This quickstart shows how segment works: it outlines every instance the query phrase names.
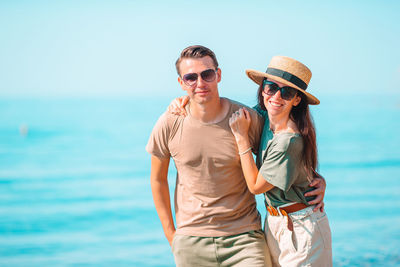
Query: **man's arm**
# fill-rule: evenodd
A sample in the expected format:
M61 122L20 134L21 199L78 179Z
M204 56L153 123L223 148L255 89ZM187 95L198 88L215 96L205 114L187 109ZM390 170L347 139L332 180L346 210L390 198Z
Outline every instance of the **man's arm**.
M316 196L314 200L310 201L309 200L309 204L313 205L315 204L316 206L313 211L317 211L319 208L322 213L324 210L324 202L323 202L326 189L326 183L325 179L321 176L319 177L314 177L314 178L310 184L310 186L315 187L315 189L304 194L306 197L309 196Z
M171 246L172 240L175 233L175 227L174 225L171 207L169 189L168 182L167 178L170 158L161 158L151 155L151 185L154 203L166 237Z

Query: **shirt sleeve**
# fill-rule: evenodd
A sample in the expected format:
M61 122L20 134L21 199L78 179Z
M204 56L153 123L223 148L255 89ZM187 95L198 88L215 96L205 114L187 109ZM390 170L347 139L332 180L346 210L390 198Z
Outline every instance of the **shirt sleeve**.
M256 111L257 111L258 114L265 118L266 117L268 117L268 115L267 111L262 109L259 104L256 105L252 108Z
M298 175L298 170L302 165L301 160L301 156L303 145L302 138L299 136L291 136L293 137L281 139L271 145L268 149L266 157L259 171L263 178L268 182L282 190L287 192L291 187L295 181Z
M168 120L167 115L165 112L158 120L153 129L149 138L148 142L146 146L146 151L149 153L153 155L161 158L170 157L170 152L168 147L168 143L171 130L168 124Z
M251 109L250 108L249 112L251 116L251 123L249 131L249 140L254 153L256 154L258 151L261 136L263 127L264 125L264 118L258 114L258 113Z

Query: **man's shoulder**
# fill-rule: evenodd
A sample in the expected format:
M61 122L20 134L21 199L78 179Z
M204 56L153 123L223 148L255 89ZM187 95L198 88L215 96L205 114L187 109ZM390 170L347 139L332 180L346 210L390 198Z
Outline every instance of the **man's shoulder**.
M176 115L171 113L167 111L166 110L163 114L162 113L158 119L159 122L164 122L166 124L170 124L184 119L186 117L182 115Z
M256 111L252 108L242 103L235 100L230 99L228 98L224 98L226 99L231 103L232 109L232 113L240 109L241 108L246 108L251 114L252 115L258 115Z
M159 117L153 129L153 131L165 131L169 132L170 131L174 132L180 126L183 121L185 117L180 115L176 115L168 112L169 111L166 111Z
M158 119L150 135L148 143L146 146L146 150L151 154L161 158L168 157L170 156L169 148L168 144L172 139L178 131L182 121L184 117L172 114L168 112L164 112Z
M247 107L246 105L238 101L230 99L225 97L226 100L229 101L234 109L238 109L242 107Z

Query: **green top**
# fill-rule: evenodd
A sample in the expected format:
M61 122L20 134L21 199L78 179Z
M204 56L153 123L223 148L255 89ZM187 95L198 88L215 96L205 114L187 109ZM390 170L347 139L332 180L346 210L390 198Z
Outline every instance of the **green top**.
M259 172L265 180L275 186L264 194L267 202L274 207L293 202L302 203L308 205L308 201L312 200L315 197L304 197L304 193L311 190L305 169L302 162L303 140L300 134L284 132L280 133L274 135L270 129L269 121L267 111L261 110L258 106L254 108L265 118L265 122L256 162Z

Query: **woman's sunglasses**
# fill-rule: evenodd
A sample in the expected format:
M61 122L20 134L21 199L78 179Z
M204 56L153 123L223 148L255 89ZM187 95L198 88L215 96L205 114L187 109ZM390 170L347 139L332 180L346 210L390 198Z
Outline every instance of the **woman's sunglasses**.
M216 76L216 70L218 69L208 69L201 72L200 75L203 80L207 82L212 82L215 80ZM194 73L186 73L182 78L186 85L192 86L197 83L197 82L199 75L200 74Z
M263 84L263 89L264 93L270 96L276 95L277 91L280 91L282 100L283 99L289 101L296 95L297 91L295 88L288 86L279 87L277 84L271 81L264 79Z

